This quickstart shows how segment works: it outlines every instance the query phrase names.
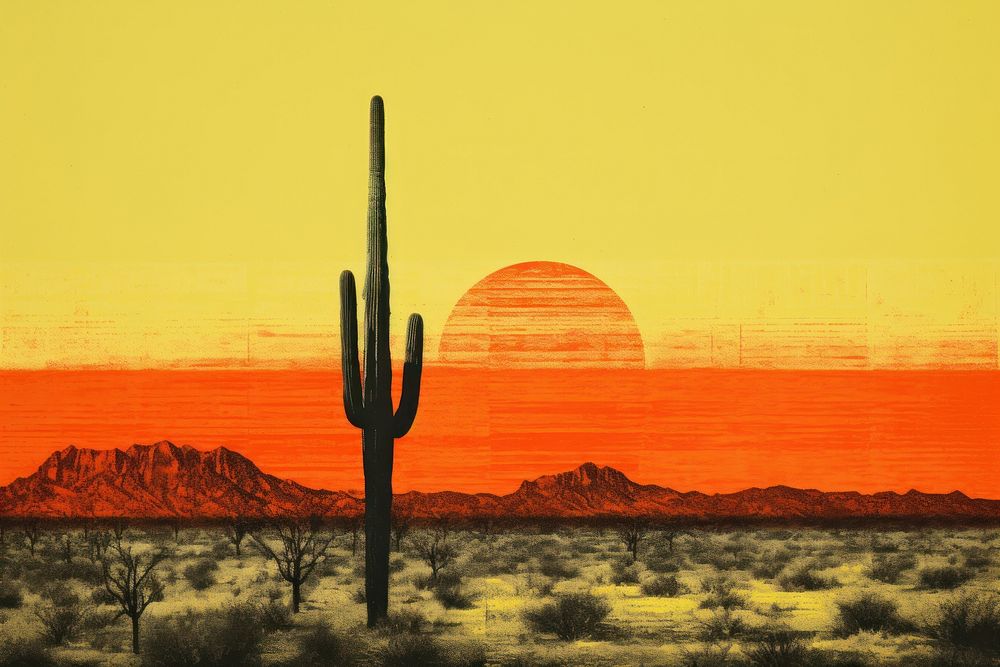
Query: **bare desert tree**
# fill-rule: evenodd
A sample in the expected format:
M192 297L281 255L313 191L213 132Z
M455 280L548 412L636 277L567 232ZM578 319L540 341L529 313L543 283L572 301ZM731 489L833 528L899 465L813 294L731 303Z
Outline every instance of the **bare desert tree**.
M74 534L68 527L62 535L59 543L61 551L61 555L65 563L69 564L72 563L73 554Z
M409 514L401 508L393 512L391 522L391 528L394 550L397 552L401 551L403 541L410 532L411 524L411 520Z
M619 538L630 553L633 562L638 561L638 553L640 544L645 538L648 532L648 524L643 518L635 517L626 520L617 526L616 533Z
M225 527L225 533L228 540L233 544L237 558L241 558L241 546L244 540L250 531L251 527L250 523L245 517L239 516L235 516L228 521Z
M111 529L114 539L117 543L121 543L124 538L128 525L124 518L116 518L111 523Z
M348 528L351 532L351 539L352 555L356 555L361 533L364 526L364 519L363 515L356 515L358 516L353 516L348 519Z
M663 526L659 532L660 536L666 540L668 545L669 550L672 554L674 552L675 540L682 535L688 534L688 531L676 526Z
M431 569L431 583L437 583L439 572L453 562L458 557L458 549L450 539L450 528L448 524L442 521L424 531L420 532L411 539L414 551Z
M29 519L22 525L21 529L22 535L27 543L32 557L35 555L37 543L41 536L40 526L37 520Z
M132 547L123 545L120 540L116 540L105 550L102 562L103 583L107 592L121 607L120 616L126 616L131 620L132 632L132 649L135 654L139 654L139 620L149 604L163 599L164 585L156 578L154 570L167 556L163 551L134 554Z
M181 517L177 516L178 517L173 517L170 521L170 525L175 543L180 543L180 534L183 527L183 521Z
M274 524L271 529L272 539L265 533L251 532L250 537L261 552L276 563L279 573L292 587L292 612L298 614L301 600L301 588L319 562L326 557L327 550L334 537L332 532L328 535L323 534L321 524L317 521L297 520L293 519Z
M86 541L88 552L88 557L93 563L103 560L105 552L109 547L112 541L112 534L103 530L90 529L86 536Z

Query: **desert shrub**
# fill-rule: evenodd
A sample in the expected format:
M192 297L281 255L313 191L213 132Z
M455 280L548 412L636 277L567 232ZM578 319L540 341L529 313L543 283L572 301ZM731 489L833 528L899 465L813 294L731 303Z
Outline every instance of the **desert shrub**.
M100 605L113 605L118 604L116 600L103 586L93 589L90 596L91 602Z
M831 577L823 577L815 573L815 565L810 563L804 563L796 567L789 569L778 578L779 585L786 591L812 591L828 589L839 585L838 581Z
M663 550L655 549L647 553L643 559L643 561L647 569L653 572L661 574L675 573L681 570L683 565L683 559L679 556Z
M256 623L266 632L271 633L291 627L291 611L288 605L275 600L268 599L257 603L253 605L253 616Z
M765 551L761 553L751 569L753 576L759 579L772 579L780 574L795 556L794 552L786 548Z
M865 592L852 599L837 602L838 613L834 631L836 635L844 637L863 632L880 632L886 634L898 634L912 629L913 625L900 616L897 603L876 593Z
M613 561L612 566L611 582L617 585L639 583L639 568L637 563L632 562L630 558L620 558Z
M754 565L755 553L743 541L731 541L720 545L708 543L700 553L692 558L697 562L710 565L720 571L748 570Z
M747 634L751 629L744 619L727 609L716 610L708 619L701 622L700 637L703 641L716 642L727 640L732 640Z
M948 590L955 589L973 578L972 571L962 568L951 566L943 566L920 569L918 577L921 587L935 589L944 589Z
M414 633L420 633L427 627L428 623L427 619L418 611L411 609L404 609L394 613L390 613L388 617L382 621L379 627L385 634Z
M18 639L13 641L6 641L0 645L0 667L56 667L57 664L39 640Z
M191 612L153 625L143 643L141 663L144 667L221 667L235 665L251 666L260 664L264 631L255 621L255 611L248 605L239 605L221 611L195 613Z
M63 582L56 582L44 588L41 592L43 602L34 610L34 614L42 626L41 638L43 642L51 646L58 646L73 640L79 636L86 618L86 613L77 594Z
M360 657L354 648L358 643L356 638L349 638L335 631L326 624L317 624L311 628L300 638L298 646L298 653L292 660L287 663L287 667L342 667L348 667L359 663Z
M210 549L210 555L215 560L221 560L231 556L233 548L231 544L228 540L223 541L219 540L213 543Z
M964 566L967 568L978 569L984 569L989 568L992 564L992 554L981 547L971 547L963 551Z
M23 596L19 587L12 582L6 581L0 581L0 609L15 609L21 607L23 600Z
M972 649L965 649L948 645L941 645L936 647L930 661L922 664L931 667L996 667L998 662L994 657Z
M738 659L730 655L732 648L732 644L709 644L694 650L689 649L683 650L680 666L685 667L727 667L740 664Z
M355 589L351 596L352 601L359 604L365 604L367 601L366 589L364 585L362 585Z
M702 590L708 595L699 605L703 609L721 608L728 611L734 609L746 607L747 598L736 590L736 581L724 575L713 575L701 581Z
M755 631L744 650L749 664L753 667L799 667L810 662L811 652L801 634L785 628L777 627L769 627Z
M538 559L538 572L548 577L555 579L570 579L579 575L579 569L573 565L569 559L552 553L546 553Z
M872 579L886 583L894 584L898 582L904 572L916 566L916 558L912 554L904 553L889 553L876 555L867 571L867 575Z
M967 649L1000 657L1000 598L995 594L967 594L941 603L936 617L927 628L929 634L952 648Z
M216 583L215 573L218 569L218 565L216 561L208 558L202 558L184 568L183 575L193 589L200 591L208 588Z
M873 553L878 554L897 553L900 549L899 545L890 539L875 535L872 538L870 548Z
M442 572L434 586L434 597L447 609L470 609L473 605L472 598L463 591L461 575L456 572Z
M644 581L641 586L642 593L649 596L664 597L674 597L689 592L688 587L678 580L675 575L659 575L651 579Z
M384 667L411 667L417 665L425 665L432 666L449 664L447 656L439 642L430 637L406 633L391 636L387 644L379 650L377 656L378 664Z
M530 627L537 632L554 634L561 639L571 641L596 635L600 625L611 611L611 607L606 600L590 593L569 593L557 595L553 601L525 612L525 619Z

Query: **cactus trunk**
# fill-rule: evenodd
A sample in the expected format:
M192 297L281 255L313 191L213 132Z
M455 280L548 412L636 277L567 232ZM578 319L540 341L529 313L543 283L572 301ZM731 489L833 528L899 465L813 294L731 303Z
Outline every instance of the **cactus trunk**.
M365 480L366 596L369 628L376 625L388 614L388 594L394 441L407 433L416 415L422 370L423 324L419 313L409 317L401 399L394 412L392 400L392 370L389 341L389 288L385 200L384 143L384 112L382 99L377 96L371 100L367 271L363 296L365 303L364 374L362 378L358 346L357 309L355 279L349 270L341 274L341 330L343 387L345 413L351 424L362 430L362 455Z

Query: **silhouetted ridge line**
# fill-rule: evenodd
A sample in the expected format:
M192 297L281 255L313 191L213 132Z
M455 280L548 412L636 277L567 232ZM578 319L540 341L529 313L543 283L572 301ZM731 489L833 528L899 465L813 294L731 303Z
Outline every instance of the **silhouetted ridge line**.
M345 492L314 489L265 473L248 458L223 446L208 450L162 441L147 445L135 444L125 449L98 450L68 446L49 455L34 473L0 488L0 515L11 517L77 518L122 516L138 518L220 518L236 515L255 517L320 515L330 517L356 516L363 513L363 498ZM588 462L574 469L523 481L514 492L504 495L450 491L427 493L415 491L394 495L394 507L413 518L595 518L621 516L707 520L714 518L787 519L910 518L1000 519L1000 501L970 498L959 491L944 494L880 492L866 495L855 491L829 492L785 486L756 487L733 493L681 492L657 485L636 483L617 469Z

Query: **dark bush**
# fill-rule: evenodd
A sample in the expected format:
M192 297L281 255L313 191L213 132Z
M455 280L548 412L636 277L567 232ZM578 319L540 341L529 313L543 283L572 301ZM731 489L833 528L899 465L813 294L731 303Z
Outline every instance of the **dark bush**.
M0 582L0 609L15 609L21 607L23 601L23 597L19 587L12 582L6 581Z
M1000 597L994 594L968 594L942 603L939 608L937 616L928 627L928 634L952 647L972 650L1000 657Z
M971 547L963 551L964 567L974 569L986 569L990 567L993 561L992 554L988 551L980 547Z
M255 620L255 610L249 605L240 605L216 612L190 613L154 624L143 643L142 656L142 666L147 667L228 667L234 665L250 667L260 664L264 631Z
M216 583L215 574L219 567L216 561L208 558L203 558L185 567L183 574L185 578L194 589L199 591L207 589Z
M765 552L761 554L751 570L754 577L761 579L772 579L780 574L788 564L794 557L795 553L785 548Z
M267 599L253 605L254 618L257 623L265 632L270 633L285 629L291 626L291 611L288 605L276 600Z
M828 589L840 585L835 578L822 577L815 573L813 564L805 563L788 570L777 579L779 584L785 591L812 591Z
M442 572L439 576L434 588L434 597L447 609L470 609L473 605L472 598L463 591L461 575L456 572Z
M863 632L880 632L886 634L898 634L913 629L913 625L901 617L898 610L898 605L893 601L874 593L866 592L850 600L837 602L838 615L834 631L836 635L844 637Z
M754 632L745 649L748 662L752 667L799 667L810 663L811 652L801 634L785 628L765 628Z
M43 601L34 611L34 615L40 622L42 626L41 640L51 646L61 645L77 638L80 634L86 619L86 613L77 594L63 582L56 582L44 588L41 592Z
M428 636L405 633L391 636L387 645L378 654L378 664L384 667L414 667L418 665L436 666L449 664L447 658L439 642Z
M618 558L612 564L612 569L611 582L618 585L639 583L639 569L637 564L632 562L630 558Z
M925 588L951 590L960 586L974 577L973 572L967 569L951 566L944 566L940 567L926 568L920 570L918 574L920 585Z
M683 561L681 557L669 552L657 549L651 551L644 556L643 561L647 569L653 572L661 574L674 573L678 572L682 569Z
M299 639L298 654L288 663L287 667L349 667L359 663L360 658L359 653L356 649L358 642L357 637L349 637L335 631L325 624L317 624L311 628Z
M0 644L0 667L56 667L57 663L39 641L20 639Z
M886 583L894 584L898 582L904 572L916 566L916 558L912 554L904 553L877 554L873 559L872 563L867 572L868 576L872 579Z
M727 667L740 665L741 661L730 655L732 648L732 644L709 644L696 650L687 649L683 651L680 663L681 667Z
M714 612L710 618L702 622L700 634L701 639L709 642L730 641L745 635L750 631L750 627L744 620L727 609L723 609Z
M575 567L569 559L552 553L546 553L538 559L538 572L548 577L555 579L570 579L579 575L579 569Z
M641 587L642 593L649 596L666 597L672 597L689 592L688 587L678 580L675 575L660 575L642 583Z
M744 608L747 603L746 597L736 591L736 582L727 576L721 575L714 575L703 580L701 584L703 591L708 595L699 605L703 609L721 608L728 611L733 609Z
M405 609L391 614L386 619L382 621L379 627L382 632L386 634L413 633L421 633L428 625L427 620L420 612L410 609Z
M525 619L530 627L537 632L551 633L564 640L571 641L596 635L600 625L611 611L611 607L605 599L589 593L571 593L557 595L553 602L546 603L525 613Z

